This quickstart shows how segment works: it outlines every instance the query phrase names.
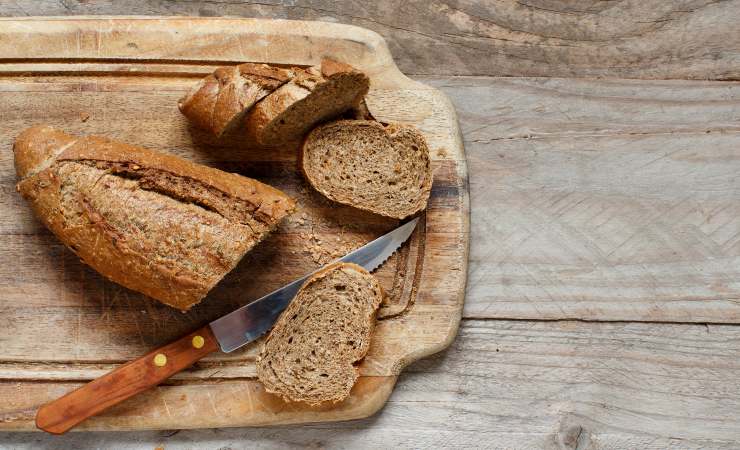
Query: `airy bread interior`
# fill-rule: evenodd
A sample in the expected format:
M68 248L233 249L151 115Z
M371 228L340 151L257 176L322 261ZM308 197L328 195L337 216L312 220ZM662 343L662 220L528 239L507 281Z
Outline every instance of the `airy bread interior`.
M307 281L289 306L282 314L264 343L257 364L257 374L268 391L277 394L290 401L301 401L311 404L317 404L328 401L337 402L346 398L358 377L356 365L368 351L377 309L382 301L382 290L377 280L360 266L340 263L329 267Z
M302 147L302 168L310 184L321 193L332 200L389 217L402 219L425 209L432 185L432 177L428 147L422 134L414 127L396 124L386 125L373 121L359 120L341 120L318 127L307 136Z

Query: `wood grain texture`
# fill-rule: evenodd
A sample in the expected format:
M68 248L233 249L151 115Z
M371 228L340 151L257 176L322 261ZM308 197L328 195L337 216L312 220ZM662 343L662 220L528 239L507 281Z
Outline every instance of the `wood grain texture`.
M464 320L456 345L438 357L413 364L403 374L383 412L371 418L340 423L282 427L124 433L76 433L56 439L39 433L0 433L0 448L25 449L47 448L72 449L99 447L129 449L164 447L168 449L277 448L440 447L521 449L733 449L738 448L735 387L738 376L735 326L514 321L510 322ZM425 21L426 5L437 6L438 2L410 3L404 9L399 2L271 2L215 1L159 2L44 0L0 0L0 15L135 14L232 15L305 18L360 24L383 34L403 72L436 76L443 73L578 76L605 76L737 79L737 2L598 2L526 1L540 10L524 7L510 19L527 32L540 29L573 39L555 47L547 37L527 44L475 35L474 27L494 27L495 14L514 2L446 2L472 19L450 27L447 15L434 16L434 22ZM421 78L448 93L457 106L468 153L494 152L500 137L558 137L559 143L602 136L599 147L610 149L608 137L646 133L680 140L683 133L695 135L738 130L737 87L731 83L704 83L468 78ZM485 233L499 217L476 213L490 191L483 185L490 174L479 157L470 164L473 195L471 281L466 316L490 317L511 312L497 307L502 296L485 297L486 253L496 249ZM74 92L96 89L93 83L62 83L75 114L94 111L89 120L104 120L106 109ZM116 339L128 339L133 348L143 348L165 338L166 330L141 328L147 344L142 344L136 334L104 338L105 345L118 345ZM80 380L89 375L50 364L42 368L46 375ZM219 376L217 360L182 377ZM670 309L678 302L659 302L650 314L676 316ZM35 270L50 276L41 250L33 254ZM132 132L128 124L108 121L117 137ZM119 89L141 90L141 82L129 78L117 84ZM140 68L186 72L192 68L150 64ZM124 294L107 291L112 302L138 304ZM83 373L101 373L111 364L83 365ZM167 142L160 136L143 126L146 141ZM536 334L543 339L536 354L527 342ZM617 37L615 41L587 42L598 34ZM501 341L509 343L503 353L490 348ZM552 26L551 18L566 20L567 27ZM23 382L7 381L9 388L20 389ZM453 42L464 39L474 43L466 48ZM148 115L159 116L163 110L155 106ZM71 117L56 109L60 121ZM613 352L619 356L616 362L605 357ZM163 403L158 403L159 414L167 414ZM62 296L73 300L76 290ZM549 148L541 141L539 154ZM572 37L585 30L585 39ZM338 9L357 16L339 15ZM220 154L207 154L215 162Z
M74 431L95 430L134 430L161 429L164 422L171 428L206 428L306 423L308 414L311 422L339 421L366 417L381 408L392 391L396 381L396 376L360 377L346 400L337 404L308 408L295 403L287 403L277 396L267 393L261 383L254 379L239 379L227 381L212 380L206 385L202 379L194 383L179 385L161 385L132 398L81 424ZM0 391L6 400L4 411L0 417L0 425L4 430L21 431L33 430L33 417L39 402L81 387L81 383L68 382L62 383L19 382L7 380L0 382ZM22 396L14 395L17 391L23 392Z
M558 0L455 0L413 1L383 0L372 2L356 0L337 2L329 0L265 1L218 0L156 1L112 0L90 2L78 0L0 0L0 14L10 16L39 15L84 15L119 14L256 17L313 20L351 24L374 30L386 37L393 55L404 73L426 75L550 76L559 77L613 77L663 79L738 79L740 75L740 33L736 27L740 17L740 1L696 0L661 1L617 0L608 1L588 0L573 2Z
M465 318L564 319L708 322L740 323L740 177L740 82L575 80L557 79L423 78L424 82L439 87L451 97L461 118L470 171L472 224L471 253Z
M167 403L165 415L157 405L162 387L125 402L108 414L85 423L91 428L118 429L231 426L348 419L370 415L381 407L402 369L417 359L445 348L453 340L461 317L467 258L468 220L466 167L455 114L448 99L439 91L407 78L397 70L381 37L365 29L321 23L224 19L85 19L0 20L0 147L9 149L17 132L36 123L43 122L76 134L98 134L163 151L265 181L299 200L298 211L232 271L202 303L184 315L107 281L82 264L37 222L13 188L16 183L10 150L0 154L0 258L18 263L1 267L4 301L0 308L0 323L7 331L0 338L0 380L21 380L30 387L0 394L0 429L26 429L32 426L27 409L29 404L40 405L128 360L135 358L303 275L396 227L399 223L331 203L310 189L297 172L297 149L289 146L267 151L253 147L236 133L219 142L192 128L177 110L177 99L201 76L220 64L241 61L262 61L307 65L327 54L349 63L370 75L373 87L367 103L377 118L415 124L428 137L436 176L429 207L412 238L376 274L389 295L382 306L371 348L359 370L363 380L351 398L338 407L318 410L233 394L233 389L256 390L254 360L259 341L229 355L214 354L176 377L173 383L185 383ZM206 416L191 413L213 401L224 407Z
M47 444L62 449L94 447L184 449L317 447L322 448L486 448L509 449L734 449L740 441L740 424L736 412L740 406L740 390L734 381L740 368L740 330L737 326L670 324L555 322L465 320L456 341L447 351L408 367L380 415L358 421L297 427L195 431L156 433L71 434L55 441L33 434L1 435L7 445L14 448L37 448ZM177 386L171 386L154 405L165 415L163 403L176 402Z

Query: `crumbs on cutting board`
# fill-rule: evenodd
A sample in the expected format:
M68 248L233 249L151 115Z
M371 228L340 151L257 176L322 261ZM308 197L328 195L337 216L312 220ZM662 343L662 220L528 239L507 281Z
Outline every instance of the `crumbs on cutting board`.
M315 263L322 265L332 261L345 255L354 249L358 248L363 244L358 239L345 234L345 230L343 226L338 236L317 235L313 229L309 232L303 232L299 234L302 244L302 253L309 255Z
M363 239L350 231L359 228L352 224L339 224L330 218L315 217L300 206L304 202L300 202L297 211L288 218L288 222L302 230L309 229L309 231L302 231L298 234L300 243L300 249L291 252L309 255L313 262L319 265L323 265L341 257L365 244ZM311 203L321 206L328 206L332 203L320 197L315 197L313 192L302 186L298 189L302 196L311 196ZM321 233L317 230L335 230L339 228L335 233Z
M348 229L347 225L341 225L337 233L321 233L316 230L321 229L331 229L336 227L336 223L319 218L313 218L304 212L296 214L295 218L291 219L291 222L303 227L308 225L309 231L302 231L298 234L300 245L299 252L310 256L313 262L319 265L325 264L343 256L351 251L365 244L361 238L351 233L347 233ZM293 254L298 251L293 250Z

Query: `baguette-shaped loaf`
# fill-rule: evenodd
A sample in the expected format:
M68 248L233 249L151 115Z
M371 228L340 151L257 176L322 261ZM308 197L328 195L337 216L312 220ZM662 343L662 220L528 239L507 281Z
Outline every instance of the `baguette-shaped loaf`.
M248 135L264 146L275 146L299 140L316 124L335 117L359 105L369 90L369 78L363 73L346 64L337 62L330 59L323 59L320 65L298 71L294 77L255 105L246 116L246 126Z
M220 136L243 120L244 115L253 105L293 77L295 73L291 70L262 64L245 63L237 66L220 67L200 81L179 101L178 105L181 112L196 126L207 131L216 136Z
M314 405L324 402L338 402L347 398L358 377L357 365L368 352L377 312L383 297L382 289L377 280L363 268L355 264L339 263L328 267L309 278L303 285L292 302L281 315L263 344L257 363L257 374L267 391L279 395L289 401L299 401Z
M30 203L36 215L55 235L87 264L111 280L181 310L186 310L198 302L237 264L244 254L265 237L295 206L295 202L282 192L252 179L196 164L177 157L95 136L75 137L46 126L37 126L24 131L16 140L14 147L15 165L19 181L17 189Z
M433 181L428 147L422 133L412 126L399 124L384 125L373 120L340 120L322 125L312 130L303 142L301 154L301 167L309 183L318 191L331 200L388 217L402 219L415 214L426 208Z

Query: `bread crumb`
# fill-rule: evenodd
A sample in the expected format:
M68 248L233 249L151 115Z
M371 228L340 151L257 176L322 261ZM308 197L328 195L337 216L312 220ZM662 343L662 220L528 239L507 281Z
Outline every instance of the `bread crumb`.
M444 148L440 148L439 150L438 148L437 155L439 157L447 157L448 155L445 149Z
M80 121L84 123L88 121L90 117L90 114L85 112L81 112L80 115Z

